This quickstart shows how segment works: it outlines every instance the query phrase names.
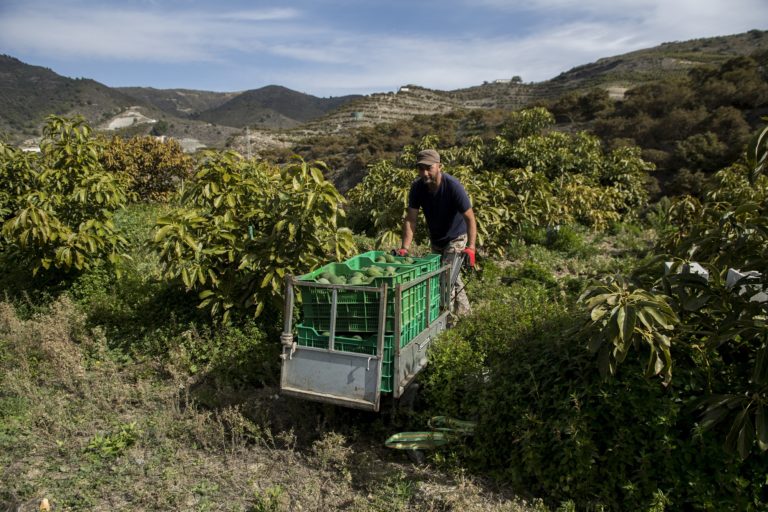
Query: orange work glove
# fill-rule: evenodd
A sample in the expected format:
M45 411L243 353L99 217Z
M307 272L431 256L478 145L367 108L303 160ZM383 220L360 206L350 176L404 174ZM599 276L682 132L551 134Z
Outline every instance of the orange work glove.
M401 249L393 249L390 253L394 256L404 257L408 255L408 250L403 248L399 248Z
M474 269L475 263L475 258L476 254L475 249L471 248L465 248L462 252L467 255L467 261L470 267Z

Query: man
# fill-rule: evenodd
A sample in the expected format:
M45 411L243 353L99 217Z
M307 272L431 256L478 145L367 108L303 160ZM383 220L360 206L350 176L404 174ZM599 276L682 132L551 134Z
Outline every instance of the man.
M433 252L442 254L442 264L451 264L458 254L465 253L470 266L474 267L475 261L476 223L470 200L464 188L456 178L442 171L439 153L431 148L418 152L417 166L419 178L412 183L409 194L407 210L403 226L401 248L395 252L401 256L407 255L412 242L419 210L423 209L427 224ZM453 291L453 312L460 317L471 310L460 276Z

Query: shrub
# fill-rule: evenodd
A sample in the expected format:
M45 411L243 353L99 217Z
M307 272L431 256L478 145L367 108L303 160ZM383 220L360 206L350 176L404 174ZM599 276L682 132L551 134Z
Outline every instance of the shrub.
M51 115L45 128L40 155L32 157L24 155L21 151L4 149L1 156L10 161L0 172L10 172L15 175L9 180L13 196L0 206L7 211L2 229L6 251L9 257L35 274L42 270L55 269L65 272L82 271L104 260L116 265L123 257L127 242L117 231L112 220L115 211L126 203L126 194L122 185L113 174L105 171L99 160L99 147L91 137L91 130L82 119L72 121Z
M567 225L563 225L547 230L546 245L550 249L566 253L570 255L574 255L584 250L585 242L583 237L577 230Z
M208 153L202 161L191 184L181 192L181 206L158 220L154 242L167 280L181 282L187 289L197 291L201 308L207 308L215 318L227 322L234 311L249 311L258 316L268 304L279 311L286 274L303 274L331 257L341 261L354 247L351 231L341 226L343 198L331 183L324 179L320 165L311 165L302 161L282 169L260 162L246 161L233 152L222 153Z
M472 455L476 463L492 471L502 479L542 497L552 506L571 499L583 510L648 510L660 490L666 495L675 509L755 510L759 508L763 464L758 459L742 465L722 450L713 435L700 432L689 414L691 404L688 388L707 385L701 375L685 372L679 385L666 389L629 368L607 381L600 378L581 343L541 335L512 345L490 370L481 395L473 397L478 403L478 423ZM641 358L631 357L626 364L642 366Z
M101 160L106 170L124 176L127 181L128 190L139 200L164 200L169 198L182 181L191 177L193 169L193 160L183 153L181 145L174 139L162 140L148 136L128 138L114 137L104 144Z

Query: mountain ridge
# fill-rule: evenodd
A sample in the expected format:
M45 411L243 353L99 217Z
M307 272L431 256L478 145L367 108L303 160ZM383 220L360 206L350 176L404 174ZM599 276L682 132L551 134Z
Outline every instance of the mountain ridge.
M0 93L5 101L0 104L0 132L11 142L38 137L46 115L81 115L98 129L106 129L115 118L133 109L136 115L126 128L115 132L124 135L152 133L197 139L205 146L220 147L237 144L236 139L243 136L244 127L250 127L257 138L263 131L263 141L284 146L308 136L342 132L368 126L411 118L416 115L446 113L459 109L495 109L514 110L568 93L599 87L615 90L619 100L623 90L660 77L685 73L692 67L721 62L730 57L768 51L768 31L752 30L745 33L673 42L610 57L572 68L547 81L523 84L520 79L497 81L450 91L440 91L414 85L405 85L395 92L320 98L276 85L236 92L216 92L187 89L157 89L150 87L129 87L111 88L92 79L64 77L47 68L24 63L12 56L0 55Z

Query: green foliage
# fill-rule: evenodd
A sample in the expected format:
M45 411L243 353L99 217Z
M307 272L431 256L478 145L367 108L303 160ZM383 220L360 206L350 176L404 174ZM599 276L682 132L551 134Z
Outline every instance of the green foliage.
M101 159L106 170L126 176L127 188L137 200L164 200L174 193L182 181L191 177L193 164L192 159L183 153L181 145L174 139L161 141L153 137L143 136L126 140L117 136L104 143L104 148Z
M597 355L601 375L615 374L618 365L622 363L629 353L630 347L639 352L643 344L648 345L649 352L646 376L662 375L664 384L668 385L672 377L672 362L670 332L678 322L677 316L670 304L670 299L664 295L652 293L635 287L620 276L615 276L603 284L590 287L580 298L590 313L590 319L586 329L591 334L588 346L590 352Z
M478 376L482 376L482 369L486 356L482 347L478 347L472 339L459 335L456 330L448 330L430 350L429 354L430 366L421 382L425 387L424 393L430 405L431 410L439 411L443 414L456 417L466 417L465 405L477 390L479 385Z
M509 130L518 130L507 138L498 136L489 146L476 137L464 146L441 149L444 171L460 180L470 196L478 225L478 242L488 253L501 255L515 237L535 227L578 222L600 231L623 218L632 218L647 204L648 196L644 186L648 173L653 167L641 159L638 148L620 147L605 154L598 139L585 133L571 135L555 132L543 134L538 133L552 124L552 116L545 109L537 108L516 113L511 117ZM406 169L387 162L380 162L372 166L366 178L349 193L351 213L355 226L377 237L379 246L394 245L399 241L409 188L416 175L406 168L414 163L416 150L425 147L439 147L436 137L424 137L417 146L406 146L399 160ZM420 241L425 232L416 235Z
M659 243L657 265L666 259L675 262L667 275L662 276L647 267L638 271L650 292L631 284L622 277L589 288L582 297L591 315L589 349L598 354L602 374L614 374L632 346L637 352L642 341L651 346L646 375L661 374L667 386L672 380L673 347L676 362L692 351L700 362L693 370L707 377L708 385L691 393L702 410L701 428L724 429L726 448L745 460L756 446L762 451L768 450L768 424L765 420L764 404L768 403L768 350L764 305L760 298L766 284L765 263L768 252L768 181L760 169L735 165L716 173L713 187L702 202L683 197L669 208L669 217L676 229L665 232ZM750 155L750 163L759 167L768 151L763 147ZM707 279L689 270L688 261L696 261L708 271ZM735 269L745 274L735 285L727 282L728 273ZM768 129L755 136L758 142Z
M376 248L399 246L403 219L407 207L409 186L418 177L413 170L395 167L391 162L379 161L369 167L368 173L362 182L348 192L347 197L349 201L350 215L355 221L352 225L357 230L376 235ZM423 242L426 234L423 228L416 233L415 243Z
M568 225L564 225L551 228L546 231L546 238L545 242L547 247L551 249L573 255L584 252L586 248L584 237L574 228Z
M725 151L727 146L719 140L717 134L710 132L706 132L693 135L684 140L677 142L674 157L682 163L694 169L712 170L710 162L714 162L716 167L720 167L719 163L722 161L722 156Z
M176 363L192 374L205 374L227 385L251 385L263 387L277 382L280 344L271 342L263 328L253 320L248 320L237 326L231 325L214 329L196 324L190 324L187 329L165 335L158 332L154 337L147 336L141 348L145 353L162 357L170 351L177 355Z
M280 509L280 500L285 491L280 485L275 485L269 487L262 492L257 492L254 498L254 502L252 508L252 512L278 512Z
M598 376L590 359L576 340L559 340L542 335L508 345L505 358L491 368L482 394L472 398L480 403L473 453L477 461L514 485L541 496L552 505L573 499L579 510L646 510L658 503L659 493L664 493L673 509L704 509L761 510L762 464L739 464L721 450L712 436L698 431L692 436L693 422L687 411L691 404L689 390L704 385L703 379L681 372L677 375L684 384L666 390L629 369L606 381ZM639 366L643 364L632 353L626 362Z
M595 132L605 140L629 139L645 149L644 153L664 175L674 177L681 168L691 173L702 172L710 175L738 158L748 140L755 115L768 104L768 88L764 67L755 59L747 57L735 57L717 65L695 66L683 77L669 78L638 86L627 91L624 101L618 103L613 111L607 110L598 115L594 125ZM663 183L668 194L686 193L692 190L679 188L675 179Z
M99 146L91 137L91 129L81 120L72 121L51 115L45 128L40 155L26 155L21 152L4 147L1 155L4 160L1 172L13 174L8 181L11 185L0 205L6 212L2 230L5 246L9 257L28 268L35 274L42 270L57 269L66 272L84 270L104 259L115 265L123 258L126 241L117 231L112 220L114 212L126 203L126 192L115 175L105 171L99 160Z
M547 109L540 107L536 107L511 113L508 119L502 124L501 131L501 136L508 141L513 142L526 137L540 134L545 130L554 126L555 122L554 116Z
M252 310L257 317L268 304L279 309L285 274L302 274L333 257L340 261L354 248L351 232L340 225L342 197L331 184L324 179L321 168L302 161L282 170L264 163L245 160L235 153L207 154L198 168L194 180L181 192L180 207L158 220L154 243L158 250L166 279L180 279L187 289L197 291L203 308L208 308L213 316L227 322L233 310Z
M442 335L430 350L430 362L423 379L425 400L435 412L461 418L472 418L477 416L478 412L476 399L487 385L487 371L508 350L510 345L533 336L542 329L546 329L544 322L558 322L565 309L555 289L551 288L551 274L534 263L512 272L503 272L489 262L483 271L482 281L471 283L470 297L473 303L477 301L490 301L488 305L475 309L470 317ZM506 286L498 286L499 274L512 277L513 283Z
M648 351L630 351L612 378L602 378L583 338L574 334L580 318L567 301L557 301L555 290L529 279L518 279L505 286L492 285L500 275L543 275L541 268L511 272L489 265L476 289L483 290L487 303L475 308L471 317L440 337L430 352L430 365L423 374L423 395L431 414L440 413L477 421L477 428L472 442L458 448L462 463L542 498L551 508L570 501L575 510L658 510L663 500L670 509L716 509L761 510L764 463L759 459L740 462L721 449L715 434L702 430L693 411L698 402L697 396L709 386L708 375L698 370L705 361L699 348L689 345L678 348L675 377L666 388L642 375Z
M546 265L527 263L502 272L503 289L492 284L500 272L492 264L482 283L470 283L470 291L483 290L480 308L435 344L433 362L424 377L426 399L439 411L478 421L474 442L463 447L462 459L536 495L545 496L551 506L570 503L574 508L617 510L702 509L760 510L766 506L763 491L765 461L749 451L768 449L768 426L765 421L768 357L763 304L750 299L765 286L765 279L754 275L736 285L737 294L724 285L727 266L763 270L766 257L766 178L758 174L750 186L750 170L737 164L718 173L703 203L690 197L662 205L646 214L661 233L657 257L643 262L631 279L618 275L585 289L580 299L587 305L584 318L556 295L562 288L552 286ZM686 261L702 261L710 273L709 281L685 272ZM660 275L663 260L677 261L667 276ZM518 258L530 258L532 253L518 248Z
M91 439L86 450L102 458L107 459L115 458L121 455L129 448L135 444L142 433L138 428L136 422L129 423L118 425L116 431L104 434L98 434Z
M754 135L748 146L746 156L748 169L750 169L749 178L750 183L754 184L758 176L764 173L766 168L766 164L768 161L768 126ZM768 118L763 118L764 121L768 121Z

